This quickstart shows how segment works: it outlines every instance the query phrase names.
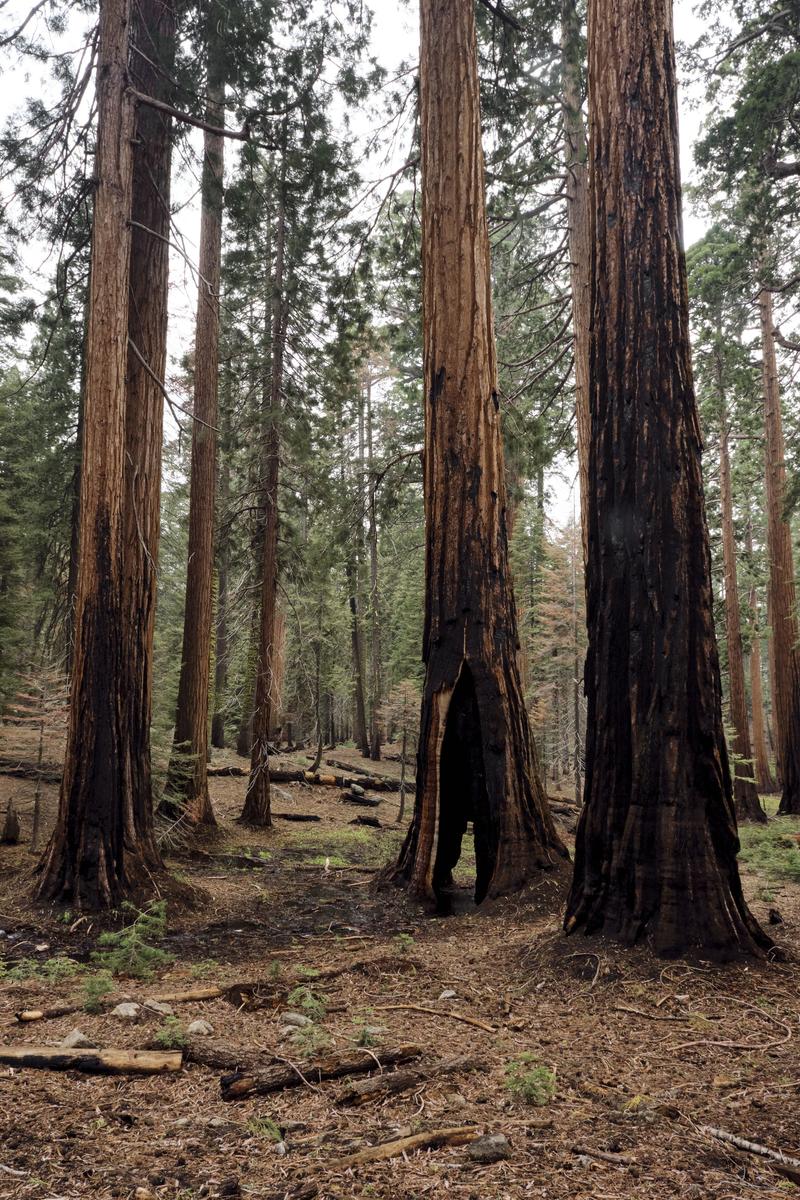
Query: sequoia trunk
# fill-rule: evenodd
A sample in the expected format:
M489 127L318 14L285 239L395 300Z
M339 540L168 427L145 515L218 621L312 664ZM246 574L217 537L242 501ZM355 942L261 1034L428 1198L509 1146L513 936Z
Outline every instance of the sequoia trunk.
M443 900L468 822L475 822L476 902L515 890L566 855L546 804L519 676L517 621L509 570L504 466L491 303L491 283L473 4L458 0L421 0L420 116L421 120L424 376L426 383L424 482L426 525L426 599L423 656L427 666L422 705L414 818L392 875L418 896Z
M208 792L207 773L210 658L213 610L214 532L214 506L216 475L216 430L218 409L219 300L222 226L224 136L205 130L202 181L199 277L194 364L194 417L192 439L187 573L182 656L172 760L168 779L169 808L185 812L194 823L215 824ZM208 69L206 119L210 126L224 126L225 92L217 4L212 4L207 19Z
M147 884L146 854L140 845L126 768L126 703L130 687L123 593L123 531L125 419L133 116L127 76L129 6L127 0L105 0L100 9L97 80L97 130L89 308L86 348L86 375L80 503L80 537L75 618L75 640L66 751L56 824L42 860L38 896L49 899L61 899L81 908L111 907Z
M586 687L588 702L585 797L577 834L575 872L564 924L567 930L599 931L628 943L649 936L657 953L678 954L694 949L717 956L764 951L771 944L745 905L737 868L738 837L722 720L720 673L713 625L710 557L700 465L701 441L691 371L685 260L682 252L676 92L671 0L589 0L589 65L592 252L590 377L589 536Z
M768 549L770 569L770 619L774 649L773 702L776 728L781 786L780 813L800 814L800 658L797 647L798 633L793 556L790 525L784 516L786 481L785 456L780 396L775 349L771 292L764 287L759 294L761 325L766 457L766 494L768 525Z
M759 793L770 793L776 790L770 765L766 736L761 661L761 636L759 624L758 601L754 582L749 591L749 607L752 614L752 623L750 633L750 675L753 745L755 776ZM752 557L752 527L748 521L746 549L748 556Z
M727 639L730 716L733 727L734 776L733 783L735 807L740 820L751 820L766 823L766 814L760 803L754 777L746 696L733 513L733 500L728 435L728 417L720 380L721 421L720 436L720 479L725 596L726 635Z
M133 178L126 415L124 550L124 604L130 678L127 718L127 765L135 819L143 847L152 865L161 863L154 839L150 739L152 702L153 654L159 544L163 395L157 380L164 379L167 352L170 210L171 120L166 114L142 104L137 111L133 163ZM139 0L134 9L132 71L138 91L168 102L171 98L167 80L171 77L175 42L175 10L166 0Z

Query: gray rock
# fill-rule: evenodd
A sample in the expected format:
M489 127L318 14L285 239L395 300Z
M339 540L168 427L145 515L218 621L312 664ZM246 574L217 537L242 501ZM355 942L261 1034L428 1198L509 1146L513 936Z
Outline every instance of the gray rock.
M147 999L145 1002L145 1008L150 1011L166 1016L174 1016L174 1010L168 1003L162 1002L152 999Z
M438 998L440 1000L446 1000L455 999L457 996L457 992L451 989L447 989L442 991Z
M309 1026L313 1023L309 1017L301 1013L292 1011L281 1013L278 1020L285 1026L292 1026L297 1028L301 1028Z
M132 1002L122 1002L112 1009L110 1015L121 1019L132 1020L138 1020L141 1010L139 1004Z
M61 1042L60 1046L64 1048L79 1049L97 1049L97 1043L89 1038L78 1028L74 1028L70 1032Z
M207 1021L203 1019L196 1019L189 1024L186 1031L189 1036L208 1036L214 1032L213 1026Z
M469 1145L468 1150L468 1155L471 1160L480 1163L493 1163L510 1157L511 1147L506 1137L501 1134L485 1134Z
M363 1033L372 1038L378 1038L387 1033L387 1027L375 1025L364 1025L362 1031Z
M185 1117L178 1119L173 1123L175 1127L181 1128L185 1128L190 1126L191 1122L189 1118Z

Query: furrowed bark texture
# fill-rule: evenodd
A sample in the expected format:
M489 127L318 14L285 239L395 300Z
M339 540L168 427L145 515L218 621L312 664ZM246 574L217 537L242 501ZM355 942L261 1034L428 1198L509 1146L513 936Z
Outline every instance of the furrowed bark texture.
M218 415L219 303L222 228L224 139L220 134L204 132L198 302L196 317L194 411L192 442L187 575L182 658L174 738L175 750L167 788L174 808L185 811L194 823L215 824L208 792L207 774L210 656L213 613L214 533L214 503L216 479L216 430ZM208 76L206 121L217 129L224 125L225 95L217 22L220 10L213 4L208 17Z
M131 255L128 324L128 337L152 371L151 376L136 353L128 351L125 437L124 604L130 684L127 702L127 767L138 836L150 866L161 865L153 828L150 728L152 707L153 653L159 544L163 395L152 375L163 381L166 367L169 265L171 137L171 118L142 104L137 110L133 161ZM175 10L169 0L137 0L132 22L132 39L139 52L131 57L132 80L138 91L169 103L173 97L166 77L172 74L175 40Z
M800 658L797 647L798 631L791 529L784 517L786 481L785 454L778 373L775 349L771 293L764 287L759 296L761 327L765 430L766 438L766 492L768 523L768 548L770 567L770 618L774 648L773 704L776 719L781 785L780 813L800 813Z
M126 93L129 9L127 0L103 0L100 10L97 83L98 124L95 165L96 183L93 221L80 504L80 537L75 620L75 642L66 751L56 825L42 860L38 895L90 909L112 906L138 890L146 876L143 855L137 841L132 799L125 769L126 703L131 683L126 654L123 594L123 516L127 339L132 161L133 108Z
M713 626L710 559L700 467L701 443L691 372L685 263L681 246L680 188L671 0L589 0L589 64L592 243L591 434L589 465L589 515L586 802L578 826L575 871L565 922L566 930L601 931L628 944L648 935L657 953L676 954L694 949L720 956L761 951L770 945L744 903L736 862L738 839L722 722L720 674Z
M504 468L491 303L491 286L473 6L460 0L422 0L420 69L423 201L423 248L424 370L426 383L426 428L424 480L426 520L426 606L423 655L426 662L414 818L393 875L417 895L431 900L450 882L468 820L474 820L477 873L475 897L478 902L517 889L565 854L546 805L519 677L517 622L508 561Z
M562 76L562 113L568 213L568 238L572 300L577 451L581 517L583 561L586 566L588 551L588 462L590 433L589 386L590 290L591 248L586 134L582 109L581 69L583 58L580 21L575 0L562 0L561 20Z
M286 183L286 151L284 143L277 221L275 269L271 310L271 368L267 402L267 421L263 483L263 509L264 513L259 645L255 683L250 776L241 821L256 826L271 826L269 764L269 743L274 690L276 603L278 572L278 560L280 423L285 337L284 275L286 235L285 189Z
M733 511L733 499L728 436L728 415L723 401L721 417L720 446L720 482L722 517L722 532L725 590L725 606L730 714L734 732L733 753L739 761L734 766L733 790L736 812L739 819L766 823L766 814L760 803L754 777L746 696L743 647L742 642Z

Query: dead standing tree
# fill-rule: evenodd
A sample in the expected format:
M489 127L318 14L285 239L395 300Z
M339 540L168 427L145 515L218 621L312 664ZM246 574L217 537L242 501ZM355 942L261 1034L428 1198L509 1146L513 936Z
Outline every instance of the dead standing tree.
M421 0L421 59L420 63L423 214L423 292L425 411L426 606L423 654L426 665L418 759L416 803L413 820L392 877L418 896L433 901L449 883L468 821L474 821L477 872L475 901L513 891L566 855L546 805L519 676L517 619L510 579L502 434L497 390L474 10L466 0Z
M647 936L658 953L678 954L694 948L719 957L763 951L772 944L745 906L737 866L738 839L722 720L720 672L713 625L710 557L701 474L701 441L691 370L686 272L682 248L676 93L671 0L589 0L589 65L592 246L591 417L589 512L586 802L578 826L575 872L565 923L567 930L600 931L628 943Z

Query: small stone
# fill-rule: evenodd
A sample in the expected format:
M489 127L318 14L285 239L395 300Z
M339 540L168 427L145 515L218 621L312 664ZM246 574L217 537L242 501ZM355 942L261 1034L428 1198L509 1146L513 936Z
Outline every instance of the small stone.
M61 1047L72 1049L96 1049L98 1044L89 1038L79 1029L75 1027L60 1043Z
M298 1012L289 1011L281 1014L279 1019L284 1026L292 1026L297 1028L301 1028L309 1026L313 1023L310 1018L305 1015Z
M445 1000L449 1000L457 998L457 992L451 989L447 989L442 991L438 998L440 1001Z
M461 1093L452 1093L447 1096L447 1100L450 1105L454 1107L465 1107L467 1103L466 1099Z
M209 1119L207 1123L209 1128L218 1129L227 1128L230 1123L224 1117L216 1116Z
M145 1008L150 1011L166 1016L174 1016L174 1009L167 1003L151 999L145 1001Z
M282 1157L287 1154L287 1148L285 1142L281 1140L274 1145L275 1152L278 1156Z
M191 1123L189 1118L184 1117L177 1119L174 1123L175 1127L182 1128L188 1127Z
M189 1024L186 1031L189 1036L208 1036L214 1032L213 1026L207 1021L203 1019L196 1019Z
M136 1188L134 1194L135 1200L155 1200L154 1193L148 1188L140 1186Z
M365 1025L362 1031L365 1035L371 1038L378 1038L387 1033L387 1028L383 1026L371 1025Z
M501 1134L485 1134L468 1146L468 1157L474 1161L481 1163L493 1163L510 1157L511 1147L506 1137Z
M140 1013L140 1007L137 1003L131 1002L122 1002L112 1010L110 1015L121 1019L132 1020L138 1020Z

